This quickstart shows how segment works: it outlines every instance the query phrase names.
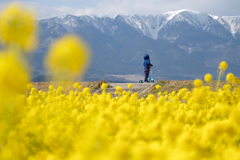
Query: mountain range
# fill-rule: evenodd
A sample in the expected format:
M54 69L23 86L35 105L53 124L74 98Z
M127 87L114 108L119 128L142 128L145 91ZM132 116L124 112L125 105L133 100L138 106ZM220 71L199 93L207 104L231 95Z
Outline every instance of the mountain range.
M47 54L49 46L54 40L68 33L73 33L82 37L88 44L92 51L92 62L86 73L84 80L90 81L103 79L104 78L108 81L120 81L118 82L130 81L137 82L140 76L143 80L143 57L145 53L149 53L151 62L154 66L152 69L152 73L155 80L163 79L166 80L171 79L175 80L188 79L203 78L206 73L211 73L216 80L218 73L218 64L222 61L226 61L229 66L226 72L231 72L240 77L240 16L225 16L221 17L190 10L178 10L156 15L118 15L113 17L109 16L103 16L87 15L83 16L63 15L38 21L40 28L39 34L40 38L39 47L34 53L31 60L33 67L33 81L42 81L45 75L51 76L45 70L42 64L45 56Z

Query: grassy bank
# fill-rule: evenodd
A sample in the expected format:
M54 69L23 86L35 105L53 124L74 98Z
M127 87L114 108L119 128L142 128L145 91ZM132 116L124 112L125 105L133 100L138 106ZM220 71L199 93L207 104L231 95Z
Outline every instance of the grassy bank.
M90 92L93 93L98 92L96 91L101 90L101 84L104 82L108 83L103 79L104 80L89 82L83 82L79 81L73 82L75 81L59 82L36 82L32 83L37 90L48 91L48 87L49 85L53 85L56 89L58 86L62 86L64 89L65 94L69 93L70 90L75 90L73 86L74 83L79 83L83 88L88 87L90 88ZM145 93L141 95L141 97L145 97L149 94L152 94L157 95L159 91L155 87L156 85L160 85L161 87L160 92L165 92L166 90L169 94L170 93L173 91L178 91L182 88L186 88L190 91L194 88L193 81L194 80L162 80L155 82L155 84L151 87L148 88ZM216 89L217 81L211 81L213 82L209 83L204 82L203 85L206 86L210 86L214 92ZM219 85L219 88L223 88L221 87L226 84L228 83L225 81L221 81Z
M62 86L64 89L64 93L67 94L72 90L75 90L73 86L75 82L76 83L79 83L82 87L83 88L87 87L90 88L90 92L92 93L96 91L100 88L101 88L101 84L107 81L104 80L103 78L103 80L90 82L73 81L59 82L34 82L30 83L34 85L33 86L38 90L41 90L45 92L49 90L48 86L53 85L55 89L56 88L59 86Z

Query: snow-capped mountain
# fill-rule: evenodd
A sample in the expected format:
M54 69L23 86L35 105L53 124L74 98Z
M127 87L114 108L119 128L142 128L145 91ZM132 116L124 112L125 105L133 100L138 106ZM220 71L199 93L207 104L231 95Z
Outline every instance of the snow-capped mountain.
M48 27L51 27L53 22L60 24L68 31L70 32L79 27L85 23L92 24L95 28L99 29L103 34L108 30L113 32L116 27L109 27L112 21L113 21L117 18L121 18L121 21L127 24L136 29L136 30L144 35L149 37L153 39L157 39L159 37L158 32L162 29L175 24L178 22L186 22L190 25L196 28L216 35L225 38L227 38L223 36L230 33L234 39L239 32L240 34L240 16L227 16L221 17L215 16L205 13L189 10L180 10L176 11L167 12L159 15L119 15L115 17L105 16L78 16L80 17L69 15L63 15L55 17L50 19L42 20L41 23L48 23ZM221 33L225 31L227 33Z
M225 16L221 17L191 10L180 10L176 11L172 11L157 15L118 15L114 17L108 16L85 15L85 16L62 15L48 19L39 20L40 28L40 47L36 52L34 60L39 62L35 64L37 70L43 70L41 63L49 45L53 40L67 33L74 33L80 35L88 42L92 49L93 53L93 61L94 65L91 66L87 75L89 78L90 73L96 77L103 77L104 74L142 74L141 65L142 57L145 52L152 54L153 60L158 68L157 76L166 78L181 78L185 79L202 76L206 72L212 72L216 70L219 61L224 60L228 61L229 66L233 66L236 75L240 74L236 68L240 66L240 16Z

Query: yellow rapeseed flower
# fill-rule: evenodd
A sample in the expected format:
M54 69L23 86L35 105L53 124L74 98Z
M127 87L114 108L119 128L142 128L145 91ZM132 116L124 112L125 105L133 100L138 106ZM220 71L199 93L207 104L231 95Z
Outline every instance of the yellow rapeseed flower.
M90 52L88 48L84 42L78 37L74 35L67 35L55 41L50 47L48 55L46 56L45 65L47 69L57 77L74 79L75 78L79 77L84 73L88 66L90 58Z
M0 58L0 91L3 93L13 93L22 92L25 88L26 90L29 83L29 77L22 67L15 58L11 55L7 55ZM29 89L31 88L29 87L28 87Z
M156 89L159 89L157 90L161 89L161 86L160 85L156 85Z
M37 47L37 34L36 32L38 27L37 26L35 14L33 11L28 8L25 7L19 3L11 3L10 5L1 12L0 17L1 21L0 22L0 30L1 42L5 45L12 47L16 47L18 46L22 49L27 52L30 52Z
M194 86L197 87L201 87L203 84L202 80L198 79L194 80Z
M218 69L219 68L221 70L225 71L227 69L228 65L225 61L222 61L219 65Z
M123 91L122 90L122 87L118 86L116 86L116 90L119 92Z
M232 73L228 73L226 76L226 80L230 82L232 82L234 79L234 74Z
M234 77L234 79L232 81L233 84L238 84L239 82L239 78L238 77Z
M208 75L207 73L204 77L204 80L207 82L211 82L212 80L212 75L208 73Z
M54 86L52 85L50 85L49 88L49 90L52 90L50 91L54 90Z
M193 93L192 91L192 96L193 100L197 103L199 103L203 102L206 96L206 94L204 90L205 89L199 88L194 88Z
M82 88L81 84L80 86L79 84L78 89L81 90Z
M101 87L102 89L102 90L106 91L107 85L106 83L102 83Z
M28 90L31 90L34 86L32 84L28 84L27 87Z
M128 88L132 89L131 88L134 86L132 84L128 84Z
M76 90L79 86L79 83L76 82L76 84L75 82L73 86Z

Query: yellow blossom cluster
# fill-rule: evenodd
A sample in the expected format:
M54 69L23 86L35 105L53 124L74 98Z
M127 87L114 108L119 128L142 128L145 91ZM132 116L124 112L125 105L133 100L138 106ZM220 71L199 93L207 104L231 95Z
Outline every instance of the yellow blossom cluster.
M46 68L53 74L57 77L62 79L66 78L71 79L79 78L77 77L82 76L78 74L80 73L84 73L84 72L88 66L89 61L90 57L90 53L88 48L86 45L80 38L75 35L65 35L65 36L57 40L50 46L49 53L46 58L45 63Z
M35 21L36 17L34 12L30 9L23 6L22 4L18 3L11 3L7 8L3 9L3 10L0 16L1 18L0 24L0 28L1 42L6 46L12 49L17 50L23 50L27 52L31 52L32 50L36 48L37 40L37 35L36 31L37 29L37 25Z
M226 80L232 83L233 84L238 84L239 82L239 78L234 76L234 74L232 73L228 73L226 77Z
M38 90L31 85L28 86L28 92L27 96L18 94L12 98L12 103L1 107L1 115L5 116L1 118L0 125L2 130L0 141L1 146L0 153L0 159L13 159L17 158L22 159L68 159L72 160L83 159L159 159L162 158L172 160L214 159L233 160L240 158L240 154L239 150L240 144L240 86L225 85L215 93L210 87L197 86L191 91L185 88L158 96L150 94L145 98L138 98L138 93L131 93L121 90L117 86L118 92L123 93L119 96L113 97L110 93L94 94L90 93L88 88L79 89L81 85L75 82L74 86L75 90L71 90L67 95L63 93L64 88L60 86L56 88L50 84L49 91L45 92ZM102 83L102 89L106 90L106 84Z
M62 86L55 87L51 84L48 91L37 90L33 85L29 84L29 76L20 62L19 50L30 49L25 44L31 40L23 39L0 32L4 44L10 49L4 52L0 58L0 160L61 160L65 159L70 160L137 160L155 160L159 159L170 160L240 160L240 91L239 80L232 74L227 74L226 79L231 82L216 90L208 86L203 86L203 82L199 78L194 81L195 88L191 91L185 88L170 93L161 91L161 85L155 86L158 91L158 96L150 94L145 98L140 98L138 93L125 92L120 86L116 86L116 97L107 92L107 84L103 83L100 88L104 91L100 94L91 93L89 88L83 88L78 82L73 85L74 89L66 94ZM62 39L54 43L46 59L46 67L54 74L74 78L83 72L84 63L88 58L88 50L76 36L67 36L66 40ZM23 30L27 30L31 38L32 30L27 28L33 23L26 22L27 26L18 25L21 21L15 17L9 17L3 20L11 21L6 30L14 26L18 36ZM6 9L10 14L2 14L3 16L25 14L25 10L21 10L21 6L13 4ZM220 74L227 69L227 62L220 62ZM211 82L213 76L205 75L205 82ZM134 85L128 84L130 90ZM0 23L1 30L4 25ZM23 19L26 16L18 16Z

